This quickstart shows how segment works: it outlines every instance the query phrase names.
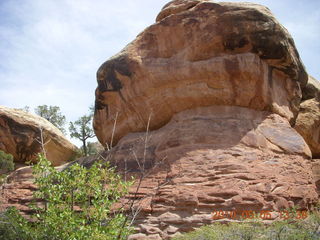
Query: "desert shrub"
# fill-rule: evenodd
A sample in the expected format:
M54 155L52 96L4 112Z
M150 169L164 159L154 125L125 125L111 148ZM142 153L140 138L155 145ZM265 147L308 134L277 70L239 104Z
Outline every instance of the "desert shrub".
M11 154L8 154L0 150L0 185L4 183L8 174L9 173L14 170L14 166L13 157Z
M260 239L263 240L320 240L320 216L319 211L314 211L305 220L295 220L291 219L280 221L276 221L269 225L266 225L259 221L249 222L244 222L224 224L218 223L202 227L192 232L175 237L173 240L252 240Z
M28 237L28 232L30 232L29 226L26 219L22 217L19 213L15 208L11 207L12 208L8 208L5 212L1 212L0 215L0 239L13 240L19 240L30 239L29 235Z
M131 230L125 223L126 219L119 209L113 211L112 206L123 196L127 193L130 182L124 182L120 176L115 173L114 169L100 163L96 163L90 168L86 168L78 164L74 164L67 169L60 172L53 167L49 161L41 155L38 162L33 168L35 179L38 189L34 194L34 199L42 199L41 204L35 203L30 207L35 211L31 216L32 222L26 221L13 209L9 209L4 213L2 213L3 219L0 223L0 239L43 240L68 240L74 239L78 240L87 239L107 240L112 239L125 239ZM10 228L5 229L5 226L10 226Z
M14 170L14 166L13 157L11 154L8 154L0 150L0 168L1 172L6 172Z

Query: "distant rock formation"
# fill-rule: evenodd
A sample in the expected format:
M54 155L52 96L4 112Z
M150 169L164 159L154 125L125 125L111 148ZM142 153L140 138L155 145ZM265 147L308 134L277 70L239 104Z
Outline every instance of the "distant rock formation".
M41 117L21 110L8 108L0 105L0 149L8 153L12 154L16 163L24 163L30 161L32 162L36 161L37 155L42 151L40 141L41 143L41 130L43 135L43 139L45 143L45 149L48 160L52 162L54 166L60 165L71 159L75 154L77 148L68 140L64 136L61 131L48 121Z

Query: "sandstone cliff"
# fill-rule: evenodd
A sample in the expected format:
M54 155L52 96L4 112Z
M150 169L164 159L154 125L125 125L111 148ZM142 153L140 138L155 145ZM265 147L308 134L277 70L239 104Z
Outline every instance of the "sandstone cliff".
M204 224L213 223L212 212L216 210L240 212L244 210L270 210L273 219L279 218L279 210L294 206L306 210L318 200L315 178L318 182L317 166L313 163L313 177L310 147L314 151L308 137L303 138L292 128L299 112L303 88L305 100L315 92L310 82L307 86L308 77L290 34L273 16L268 8L252 3L219 3L203 0L176 0L167 4L158 15L155 23L146 29L118 54L102 64L97 73L96 105L94 120L94 128L99 141L106 147L112 142L118 144L104 155L125 174L139 175L142 166L149 173L142 181L138 194L141 210L135 225L139 232L129 239L166 239L180 232L189 231ZM89 166L95 158L79 160ZM138 197L132 193L129 199ZM302 118L301 110L297 120Z

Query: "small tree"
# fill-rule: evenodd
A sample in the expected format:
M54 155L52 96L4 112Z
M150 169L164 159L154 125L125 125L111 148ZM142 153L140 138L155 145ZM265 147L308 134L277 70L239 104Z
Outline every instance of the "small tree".
M60 112L60 108L58 106L54 106L40 105L35 108L35 113L44 118L50 122L55 126L63 133L65 134L66 132L64 128L64 126L66 122L66 117Z
M69 128L70 134L70 135L72 138L76 138L82 141L82 148L85 156L89 155L88 154L87 145L86 141L90 138L93 138L95 135L91 126L92 126L92 115L85 115L81 117L76 121L74 122L70 122Z

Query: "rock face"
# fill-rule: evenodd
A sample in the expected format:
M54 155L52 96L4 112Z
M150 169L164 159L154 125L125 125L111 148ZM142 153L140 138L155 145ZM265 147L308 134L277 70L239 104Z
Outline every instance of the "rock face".
M0 188L0 212L5 210L8 207L16 207L24 217L31 213L31 209L27 206L32 203L33 197L32 198L33 192L36 188L36 186L33 182L32 169L29 165L28 167L23 167L18 169L11 174L8 178L8 183L4 183Z
M0 149L8 153L12 154L16 163L24 163L28 161L35 161L39 152L41 152L41 145L39 142L41 138L41 133L40 128L42 129L43 137L47 159L55 165L59 165L69 160L76 152L76 147L65 138L59 129L58 129L45 119L35 115L27 113L21 110L7 108L7 107L0 106Z
M166 4L157 17L155 23L146 29L118 54L102 64L97 73L98 86L96 92L94 128L99 141L106 147L118 143L111 151L105 153L105 157L127 175L137 176L142 169L147 173L136 196L134 186L128 199L138 199L141 210L134 224L139 232L128 239L167 239L175 235L212 222L212 212L216 210L235 211L239 214L244 210L270 211L273 220L279 218L279 210L294 206L307 210L318 198L316 184L318 185L317 166L313 164L313 175L310 149L304 140L292 127L299 111L303 88L305 99L315 93L312 86L306 85L308 78L293 41L286 29L274 18L268 8L253 3L218 3L205 0L176 0ZM89 167L96 158L85 158L78 161ZM302 117L301 111L298 120Z
M292 38L286 30L273 16L268 8L256 4L246 3L216 3L208 1L192 0L175 0L166 5L158 15L156 23L146 29L132 42L117 55L104 63L97 72L98 86L96 90L96 108L94 120L94 126L97 137L103 145L110 144L113 135L113 144L130 132L145 131L150 116L150 129L156 129L166 124L175 113L201 106L222 105L239 106L276 113L292 122L298 112L301 95L300 88L304 88L308 77L301 62ZM116 132L113 131L113 125L116 120Z
M312 98L301 103L300 107L300 111L296 121L295 128L303 137L311 149L313 158L320 158L320 98Z
M143 168L147 174L143 179L136 195L134 195L137 185L133 186L127 199L136 198L135 208L140 208L140 212L136 219L135 226L139 233L133 235L128 239L167 239L177 234L192 230L202 225L214 222L212 212L217 210L230 211L236 211L238 218L243 211L250 210L258 212L265 210L270 211L273 219L279 219L279 210L295 205L302 209L308 209L310 205L317 202L318 196L311 168L315 174L315 179L318 180L318 167L310 161L310 151L304 140L290 125L287 119L277 114L233 106L212 106L192 109L175 114L171 121L160 129L148 132L131 133L122 138L112 150L104 153L104 157L118 168L120 172L125 172L129 176L138 176ZM9 176L9 183L3 186L4 206L16 206L26 215L30 210L26 206L30 200L34 186L30 178L29 168L24 168ZM97 157L80 158L78 162L89 167ZM233 221L225 217L224 221Z
M230 211L236 211L238 216L244 211L249 210L259 212L265 210L270 211L273 219L278 219L280 210L296 205L305 210L319 199L311 170L310 151L303 139L290 125L286 119L276 114L239 107L231 106L212 106L187 110L175 115L167 125L155 131L128 134L106 155L118 168L126 172L139 174L140 169L143 165L148 174L143 180L137 195L138 199L136 203L142 207L135 225L140 233L133 236L129 239L151 239L150 236L158 235L158 239L166 239L179 232L189 231L205 224L213 223L212 212L217 210ZM91 165L90 159L86 159L81 164ZM132 192L131 198L136 189L134 185Z
M166 5L159 14L155 23L144 31L120 53L103 64L98 70L94 124L96 134L100 142L105 146L116 144L111 150L103 153L103 157L117 168L126 177L143 175L141 184L137 183L123 201L136 200L132 210L139 209L135 224L137 232L128 239L168 239L175 235L215 221L212 212L217 211L235 211L238 219L243 211L270 211L271 220L279 219L279 211L294 206L306 210L318 201L319 184L319 165L311 156L309 134L315 134L316 119L315 98L303 102L295 127L299 131L299 121L309 129L301 132L302 136L292 127L299 111L302 96L301 89L306 93L307 76L291 37L266 8L259 5L248 3L218 3L202 0L175 0ZM3 188L6 192L5 207L17 202L22 210L25 203L20 201L21 196L28 198L31 191L26 191L24 196L14 189L24 184L14 185L19 180L19 174ZM76 160L88 167L98 158L90 157ZM307 123L303 119L304 107L313 120ZM27 189L33 188L25 179ZM316 135L310 135L312 141L316 140ZM226 218L222 221L232 221ZM309 147L303 138L308 141Z

